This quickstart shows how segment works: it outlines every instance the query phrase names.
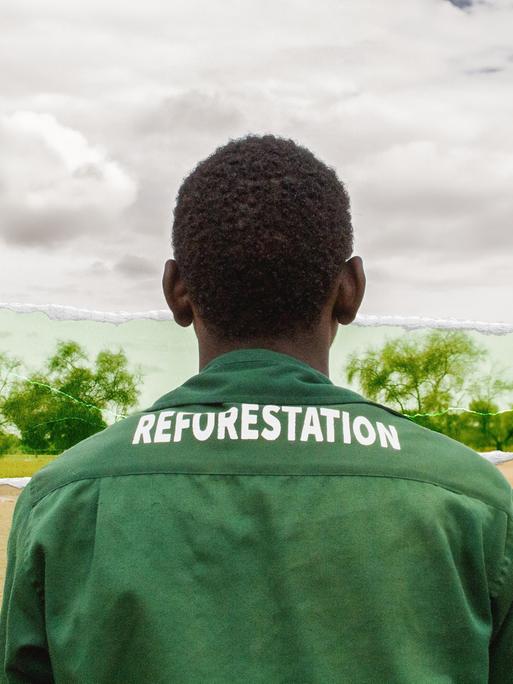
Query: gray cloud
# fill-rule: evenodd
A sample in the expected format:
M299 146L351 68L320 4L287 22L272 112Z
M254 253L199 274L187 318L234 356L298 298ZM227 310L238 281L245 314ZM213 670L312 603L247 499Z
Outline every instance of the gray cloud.
M19 209L4 212L3 224L0 229L0 235L6 244L37 248L50 248L61 247L74 241L87 231L90 235L102 230L99 224L99 218L94 210L91 208L78 215L74 212L63 209L48 209L43 211L35 212L28 210L24 212Z
M107 223L114 224L122 212L136 197L136 186L120 165L108 157L104 150L91 144L82 133L60 123L55 116L26 110L18 110L12 114L0 116L0 141L2 148L2 157L0 161L0 235L7 244L43 247L61 246L80 238L91 236L103 230Z
M195 90L190 90L174 96L165 98L151 111L144 114L139 125L139 131L147 135L164 135L174 138L182 134L184 130L191 131L198 135L210 134L212 130L231 132L240 125L243 119L242 113L219 92L213 94Z
M104 261L96 260L92 263L91 263L87 270L88 275L89 274L97 275L101 276L111 272L111 270Z
M470 7L474 4L473 0L448 0L450 3L457 7L461 9L464 9Z
M98 164L87 163L77 167L72 173L72 177L77 178L83 178L94 179L98 181L103 181L105 178L105 173Z
M486 74L484 75L499 73L505 70L503 67L498 67L486 66L484 67L476 68L465 70L465 74L466 73L470 75L479 74Z
M115 265L115 269L124 276L130 277L156 276L157 270L154 264L146 258L130 254L125 254Z

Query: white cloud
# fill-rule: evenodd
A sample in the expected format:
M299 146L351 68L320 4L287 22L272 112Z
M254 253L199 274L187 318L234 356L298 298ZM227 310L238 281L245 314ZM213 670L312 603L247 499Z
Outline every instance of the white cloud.
M135 200L136 185L119 163L110 159L104 149L90 144L80 132L62 125L51 114L26 111L18 111L0 118L0 142L2 149L0 165L0 207L3 217L0 233L7 241L43 245L59 240L69 240L78 235L85 225L91 225L91 217L100 223L114 219Z

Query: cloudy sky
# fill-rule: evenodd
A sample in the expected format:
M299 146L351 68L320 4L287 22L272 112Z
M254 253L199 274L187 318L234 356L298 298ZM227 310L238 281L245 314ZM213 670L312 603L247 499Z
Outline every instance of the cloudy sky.
M166 307L160 288L161 269L170 249L172 211L178 187L195 164L231 138L268 132L294 139L335 169L352 197L355 247L367 270L367 291L361 314L414 315L511 323L513 224L513 0L396 0L390 4L367 0L280 0L167 0L89 0L86 4L77 0L3 0L2 11L0 119L0 302L61 304L108 311L142 311Z

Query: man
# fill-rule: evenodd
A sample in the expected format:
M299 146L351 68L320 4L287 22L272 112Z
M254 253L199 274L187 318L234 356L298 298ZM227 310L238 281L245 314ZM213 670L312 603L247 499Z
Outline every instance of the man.
M174 259L167 262L163 282L166 299L179 326L193 325L198 339L200 372L145 410L78 444L34 476L18 500L10 539L0 638L4 681L82 683L144 682L357 683L513 682L513 533L511 488L496 468L470 449L329 381L328 358L338 326L353 322L366 286L361 259L352 254L352 232L348 197L335 172L292 141L265 135L231 141L197 166L179 190L173 226Z

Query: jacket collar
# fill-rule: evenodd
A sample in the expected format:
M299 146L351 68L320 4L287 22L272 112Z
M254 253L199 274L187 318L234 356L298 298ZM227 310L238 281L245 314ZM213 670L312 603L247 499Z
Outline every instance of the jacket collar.
M200 373L204 372L213 367L230 365L239 363L243 365L256 363L275 364L291 364L308 369L322 376L326 382L332 384L328 377L312 368L310 365L291 355L263 348L253 348L249 349L239 349L224 353L216 357L206 365L205 365Z
M356 403L373 403L351 390L334 385L328 377L301 360L286 354L265 349L254 348L230 351L217 357L207 364L199 373L188 380L182 385L158 399L149 410L153 411L176 406L241 403L312 405Z

